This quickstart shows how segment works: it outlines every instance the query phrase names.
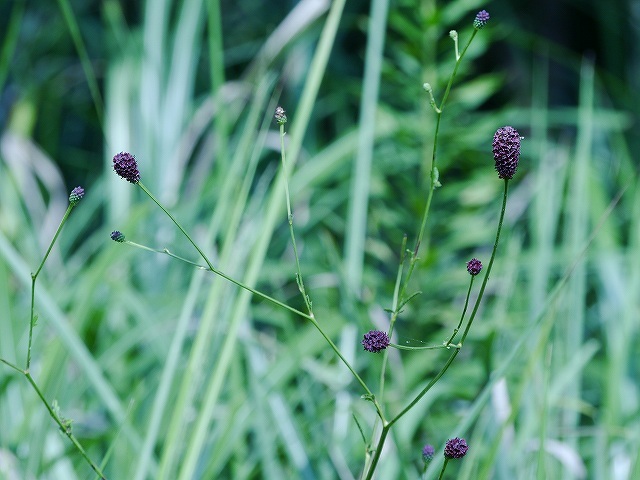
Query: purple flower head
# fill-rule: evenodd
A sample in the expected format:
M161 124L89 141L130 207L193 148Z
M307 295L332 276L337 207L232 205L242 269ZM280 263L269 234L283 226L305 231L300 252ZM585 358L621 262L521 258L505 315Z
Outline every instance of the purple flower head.
M279 125L284 125L287 121L287 117L284 109L280 106L279 106L275 109L275 113L274 117L276 121Z
M72 206L75 206L83 197L85 193L85 190L80 186L76 186L71 192L69 197L69 201Z
M510 126L506 126L497 130L494 136L492 145L496 171L498 172L499 178L506 179L511 179L516 172L520 154L521 137L516 129Z
M125 235L121 232L117 230L111 233L110 236L112 240L120 243L125 242Z
M467 263L467 270L470 275L475 276L479 274L483 267L481 261L475 258L473 258L468 262Z
M490 18L490 17L489 13L485 10L481 10L483 11L478 12L474 20L473 25L475 29L479 30L483 28L487 23Z
M433 446L429 444L426 444L423 448L422 453L422 457L425 463L429 463L433 458L435 454L435 450Z
M450 459L456 459L461 458L465 456L468 450L468 446L465 440L456 436L455 438L449 439L446 443L444 452L445 458Z
M386 332L381 331L377 330L372 330L364 335L362 342L361 342L365 350L373 353L377 353L387 348L390 344L390 340Z
M140 174L135 157L131 153L125 152L120 152L113 157L113 166L114 170L119 176L133 184L137 184L140 180Z

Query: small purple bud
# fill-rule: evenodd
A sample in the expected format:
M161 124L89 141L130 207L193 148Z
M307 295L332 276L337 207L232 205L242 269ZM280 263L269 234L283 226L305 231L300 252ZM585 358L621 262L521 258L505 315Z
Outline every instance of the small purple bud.
M499 178L506 179L511 179L516 172L519 160L520 152L521 137L516 129L510 126L506 126L497 130L494 136L492 145L496 171L498 172Z
M110 236L113 241L118 242L120 243L125 242L125 235L121 232L117 230L111 233Z
M456 437L452 439L449 439L446 443L444 452L445 458L450 459L456 459L461 458L465 456L468 450L468 446L465 440L461 438Z
M390 344L390 340L386 332L381 331L377 330L372 330L364 335L362 342L361 342L365 350L373 353L377 353L387 348Z
M481 10L483 11L478 12L474 20L473 25L475 29L479 30L483 28L487 23L490 18L490 17L489 13L485 10Z
M428 464L433 458L435 454L435 450L433 446L429 444L426 444L423 448L422 453L422 457L425 464Z
M113 166L114 170L119 176L133 184L137 184L140 180L140 174L135 157L131 153L125 152L120 152L113 157Z
M287 122L287 118L285 110L280 106L279 106L275 109L275 113L274 117L276 121L279 125L283 125Z
M475 258L473 258L468 262L467 263L467 270L470 275L475 276L479 274L483 267L482 262Z
M83 197L85 193L85 190L80 186L76 186L71 192L69 197L69 201L72 206L75 206Z

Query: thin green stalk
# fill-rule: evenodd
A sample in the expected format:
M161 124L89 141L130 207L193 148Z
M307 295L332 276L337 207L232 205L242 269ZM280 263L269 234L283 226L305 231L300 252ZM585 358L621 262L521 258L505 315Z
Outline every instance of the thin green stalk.
M388 424L392 425L408 412L433 386L444 374L448 369L459 352L466 338L475 317L484 294L485 289L493 264L497 250L505 213L508 194L508 179L504 179L504 191L501 211L498 228L496 233L496 237L490 261L485 274L481 288L475 303L474 308L467 324L460 342L460 348L456 348L440 371L418 395L398 414Z
M45 263L60 233L63 226L75 205L69 204L69 205L56 231L52 240L49 245L47 250L36 272L31 274L32 283L31 286L31 297L30 318L29 333L27 351L26 371L28 372L30 368L33 331L36 322L35 309L35 285L37 278Z
M298 315L311 320L313 317L290 306L268 295L256 290L241 282L227 275L214 267L208 258L204 253L192 239L186 231L175 218L155 197L141 182L136 183L163 211L174 223L194 247L206 262L209 270L236 285L272 303L288 310ZM157 250L146 248L152 251L156 251Z
M429 89L432 105L436 113L436 118L430 175L430 186L415 247L412 252L407 273L398 296L394 290L394 305L391 316L390 325L390 332L401 309L413 296L406 298L406 291L418 260L419 249L424 237L426 226L435 189L439 186L439 172L437 168L437 148L442 112L447 102L452 85L462 60L478 30L474 29L462 53L458 55L456 41L456 62L446 87L440 106L436 106L432 93ZM441 371L413 401L397 416L384 426L368 471L367 479L370 479L374 472L389 428L402 416L412 408L446 371L460 351L461 343L453 353ZM381 381L382 386L388 356L385 351L382 368ZM402 263L398 271L402 272ZM486 279L490 270L487 269ZM396 288L399 284L397 279ZM445 348L451 346L446 344Z
M283 179L285 190L286 201L289 227L292 243L297 271L296 276L298 287L302 295L310 317L314 317L312 309L312 302L307 294L304 286L295 237L293 225L293 216L291 206L286 163L286 158L284 140L285 132L284 127L284 123L280 123L281 156L283 171Z
M423 240L432 201L434 191L439 185L439 173L437 167L437 151L439 132L442 113L446 104L452 85L457 73L462 60L478 30L474 29L465 47L462 52L457 58L454 68L447 85L441 102L439 107L435 105L435 101L432 96L432 104L436 113L436 123L434 137L430 175L430 186L416 245L411 258L409 267L400 297L403 298L418 259L419 248Z
M491 256L483 282L470 317L460 342L462 345L467 336L471 326L474 320L484 293L492 268L497 250L500 235L503 224L508 194L509 179L504 179L504 191L500 217L494 245Z
M104 109L99 87L93 67L84 42L77 22L70 4L69 0L58 0L59 5L73 41L79 56L96 111L98 122L103 126ZM101 130L105 131L104 126Z
M374 405L379 417L385 419L380 406L369 388L364 381L355 371L348 361L342 354L338 348L322 329L315 318L312 314L306 314L270 296L252 288L245 284L227 275L214 267L208 258L192 239L186 231L175 218L155 197L141 182L136 183L161 209L174 223L190 242L206 262L209 270L236 285L276 305L286 309L294 313L311 321L314 326L318 330L365 391L367 395ZM139 245L132 242L127 242L136 246L140 246L144 249L161 253L168 253L165 250L161 251ZM183 261L183 259L172 254L170 255ZM189 261L188 263L200 266Z
M392 313L388 333L389 338L391 338L396 320L401 309L398 304L399 302L399 292L404 268L407 239L407 235L405 234L401 245L400 260L397 273L392 303ZM383 358L380 373L379 397L383 399L385 386L386 368L388 361L389 350L385 349L383 353ZM378 426L378 418L376 418L371 433L371 438L369 442L369 446L373 443ZM394 345L396 348L403 349L400 345ZM369 460L368 457L365 461L365 467Z
M448 457L447 459L446 457L445 460L443 464L443 466L439 475L438 480L440 480L442 479L448 463L449 461Z
M49 404L32 377L28 370L20 371L27 379L47 409L50 415L57 424L62 432L66 435L97 475L103 480L107 480L107 477L102 472L100 468L92 461L71 431L71 425L67 422L63 422L62 420Z
M392 425L386 422L383 426L381 434L377 444L366 475L365 480L371 480L375 471L378 462L385 442L391 426Z
M471 291L475 277L475 275L472 275L467 293L463 310L459 323L446 343L446 347L447 346L451 345L452 340L458 333L464 319L468 306Z

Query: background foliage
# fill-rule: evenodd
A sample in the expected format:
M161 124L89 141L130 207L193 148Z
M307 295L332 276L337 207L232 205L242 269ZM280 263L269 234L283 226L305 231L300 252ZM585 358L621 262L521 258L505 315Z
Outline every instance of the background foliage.
M413 244L424 205L434 118L421 84L429 80L439 99L454 61L449 30L456 28L464 43L478 9L491 12L490 25L475 38L444 113L439 147L442 188L435 193L425 255L411 287L423 293L407 307L396 325L397 344L440 344L458 321L468 279L463 263L472 256L489 257L502 187L493 170L489 144L497 127L512 124L527 138L507 209L507 225L479 319L453 368L395 429L381 460L379 478L421 478L423 443L441 446L455 434L468 438L469 456L448 468L450 478L640 478L639 372L640 200L637 187L638 13L634 2L448 2L396 0L377 24L368 3L313 0L286 2L211 1L88 2L62 1L2 2L0 79L0 356L22 364L27 339L30 278L64 213L70 188L82 184L88 193L72 216L43 272L36 296L39 315L32 372L51 401L55 398L91 457L104 464L108 478L357 478L365 450L352 413L368 432L374 412L312 326L249 296L233 286L160 256L110 243L108 233L119 228L130 240L197 258L164 216L110 170L112 154L126 149L137 154L145 183L166 203L223 270L301 309L278 169L279 138L271 118L276 102L287 109L289 150L297 164L290 184L302 267L318 318L368 382L379 377L379 358L361 351L360 336L373 327L385 330L403 234ZM92 472L57 429L23 378L0 368L0 478L89 479ZM391 351L386 404L399 411L442 365L443 354ZM335 41L325 46L320 39L335 20ZM436 457L425 478L434 478L443 459ZM326 49L326 68L315 64ZM371 44L385 38L379 54Z

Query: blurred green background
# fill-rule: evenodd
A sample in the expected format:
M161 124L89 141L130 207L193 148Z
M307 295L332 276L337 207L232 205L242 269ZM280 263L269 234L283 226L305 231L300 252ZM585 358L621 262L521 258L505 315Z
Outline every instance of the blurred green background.
M457 324L469 281L464 262L474 256L488 262L499 213L502 185L494 171L490 144L496 128L512 124L525 137L519 171L513 181L500 248L479 315L459 357L441 381L393 430L383 453L377 479L438 478L440 453L425 473L420 449L431 442L439 453L448 437L464 436L471 447L466 458L449 466L445 478L640 479L640 369L638 341L640 298L640 194L637 179L640 12L637 2L551 1L532 2L303 0L298 2L155 0L146 2L37 0L0 2L0 357L23 366L26 354L31 272L37 268L64 212L70 190L80 184L88 191L70 218L39 279L32 373L50 402L57 401L86 450L111 479L359 478L365 448L353 415L369 437L375 413L357 385L311 325L220 280L169 258L110 242L109 232L121 229L129 240L198 260L196 253L159 209L111 170L111 156L123 150L137 154L144 184L170 209L223 271L301 310L279 169L280 138L271 117L277 104L288 110L287 142L293 212L302 270L319 321L366 381L377 386L381 357L362 352L361 335L372 328L386 329L403 234L413 249L426 198L435 118L422 84L430 82L439 101L455 61L449 30L456 29L464 46L477 11L487 9L492 19L474 40L461 67L442 118L438 148L441 188L436 191L422 257L410 290L423 292L404 309L396 326L394 342L416 346L442 343ZM93 479L89 466L57 428L26 380L4 366L0 370L0 479ZM400 411L443 365L447 353L391 351L384 402L391 413Z

